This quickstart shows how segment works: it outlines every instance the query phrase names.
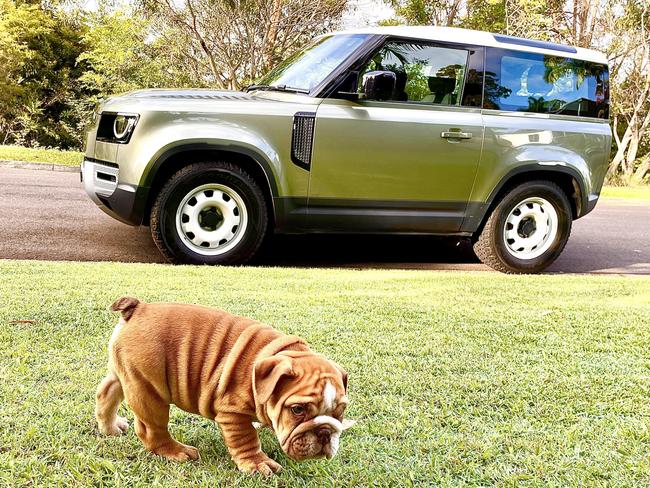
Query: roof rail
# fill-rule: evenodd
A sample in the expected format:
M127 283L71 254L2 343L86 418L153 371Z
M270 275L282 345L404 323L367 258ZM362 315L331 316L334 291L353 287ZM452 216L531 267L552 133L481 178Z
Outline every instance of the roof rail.
M530 40L507 35L495 34L494 35L495 40L502 43L520 45L522 46L533 47L558 51L572 53L577 53L577 49L574 47L545 41L535 40Z

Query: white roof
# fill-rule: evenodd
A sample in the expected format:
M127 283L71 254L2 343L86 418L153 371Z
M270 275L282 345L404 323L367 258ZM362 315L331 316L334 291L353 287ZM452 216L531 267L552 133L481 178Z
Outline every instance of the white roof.
M513 41L520 40L524 42L540 42L540 46L523 45L510 42L498 41L496 36L500 35L488 32L457 28L432 26L382 26L347 30L338 32L335 34L354 34L358 33L395 36L437 41L444 41L462 44L496 47L522 51L553 55L590 61L598 63L607 64L607 58L602 52L578 47L574 48L577 52L571 52L553 48L551 44L546 44L543 48L543 41L537 41L511 37Z

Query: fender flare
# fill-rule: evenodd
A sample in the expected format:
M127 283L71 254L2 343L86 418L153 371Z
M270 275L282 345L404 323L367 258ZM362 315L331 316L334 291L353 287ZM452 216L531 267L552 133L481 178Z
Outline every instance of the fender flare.
M219 143L208 143L190 143L172 144L165 146L156 152L147 165L139 184L140 187L150 188L159 170L171 157L184 152L215 151L229 152L246 156L255 161L261 168L266 178L267 182L272 198L278 197L278 191L276 179L270 163L262 153L240 145Z
M589 206L588 197L583 178L579 171L572 167L565 164L541 165L538 163L529 163L512 169L503 176L491 191L487 201L483 202L468 202L466 217L461 227L461 231L473 233L480 229L494 203L496 198L506 185L516 176L527 173L541 173L555 174L560 173L571 176L578 186L580 200L576 218L582 217L592 209Z
M177 145L171 144L164 147L157 151L147 165L136 191L135 199L129 222L133 225L147 225L148 215L151 204L151 187L159 170L171 157L184 152L217 151L235 153L250 158L258 164L266 179L268 190L270 194L270 201L272 216L276 218L275 200L278 195L278 187L272 167L267 159L261 152L237 145L218 143L182 143Z
M496 197L506 184L515 176L528 172L537 172L558 173L569 174L577 182L580 192L581 203L583 208L586 206L588 197L585 187L582 175L573 167L561 164L549 165L542 165L538 163L532 163L514 168L507 173L499 182L491 192L487 202L490 206Z

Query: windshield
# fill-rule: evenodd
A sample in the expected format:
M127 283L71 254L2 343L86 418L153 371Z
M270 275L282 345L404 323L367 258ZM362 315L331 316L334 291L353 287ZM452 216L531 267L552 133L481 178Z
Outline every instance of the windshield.
M360 34L353 34L349 35L338 35L321 37L283 62L258 81L259 85L282 86L289 88L309 91L325 80L327 76L351 55L369 36Z

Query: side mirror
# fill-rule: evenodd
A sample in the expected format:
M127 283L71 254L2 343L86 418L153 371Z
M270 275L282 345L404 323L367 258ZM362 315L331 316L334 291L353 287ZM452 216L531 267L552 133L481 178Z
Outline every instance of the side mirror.
M396 85L396 74L391 71L371 71L364 74L362 78L361 93L363 99L372 100L390 100L393 96Z

